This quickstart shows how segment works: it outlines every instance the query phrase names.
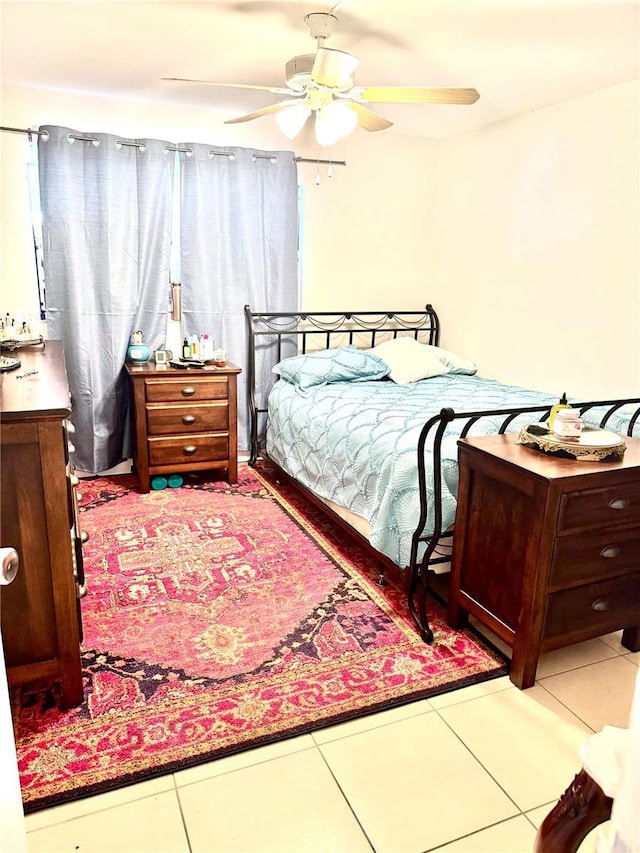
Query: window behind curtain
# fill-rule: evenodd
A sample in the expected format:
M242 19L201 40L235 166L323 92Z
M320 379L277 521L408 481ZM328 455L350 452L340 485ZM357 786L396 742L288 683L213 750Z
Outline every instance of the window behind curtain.
M151 350L169 347L179 356L183 335L209 332L243 370L239 383L239 448L248 448L245 372L246 348L243 308L247 302L257 310L290 310L298 307L300 268L297 169L293 152L258 152L245 149L218 149L202 144L141 140L127 146L119 137L46 127L50 139L39 143L40 172L49 337L63 339L76 411L78 467L92 473L109 470L129 455L126 383L121 372L132 330L140 328ZM183 323L168 319L170 281L182 282Z

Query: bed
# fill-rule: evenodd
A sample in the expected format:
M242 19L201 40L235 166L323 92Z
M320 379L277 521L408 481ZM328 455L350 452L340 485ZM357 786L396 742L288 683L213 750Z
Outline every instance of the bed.
M248 304L245 308L248 340L248 395L251 466L260 460L276 467L279 474L295 483L318 505L369 548L380 569L380 584L390 579L405 588L409 610L424 641L434 640L427 616L427 598L439 572L449 564L456 508L458 439L469 436L518 431L524 426L547 419L559 396L479 377L473 362L440 346L440 321L432 305L423 311L345 312L254 312ZM640 397L620 400L571 401L586 422L632 436L640 413Z

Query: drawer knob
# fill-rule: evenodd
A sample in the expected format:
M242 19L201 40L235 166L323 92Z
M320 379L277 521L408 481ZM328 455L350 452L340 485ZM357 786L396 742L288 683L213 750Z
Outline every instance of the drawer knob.
M183 396L189 397L195 394L196 390L193 386L187 386L183 388L182 387L181 392Z
M183 447L183 452L187 455L193 455L196 451L197 450L196 446L192 445L188 445Z
M609 603L610 605L609 599L601 598L602 599L597 599L593 602L591 606L592 610L601 612L609 609Z
M89 539L90 537L88 532L84 530L80 530L80 540L82 544L86 543Z
M0 551L0 585L7 585L12 582L16 575L19 567L19 557L17 551L11 547L3 547Z
M617 558L621 552L621 548L617 546L606 546L601 550L600 555L605 558Z
M190 425L196 422L196 417L193 415L186 415L182 417L182 423L186 425Z
M617 510L627 509L630 505L630 501L626 499L612 499L609 503L609 508Z

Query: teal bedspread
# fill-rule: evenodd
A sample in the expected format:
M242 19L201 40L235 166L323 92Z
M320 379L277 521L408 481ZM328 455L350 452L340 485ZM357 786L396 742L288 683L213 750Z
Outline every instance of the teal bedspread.
M558 403L558 396L508 385L474 376L447 374L406 385L398 385L390 381L340 382L304 391L288 381L277 381L269 397L266 450L269 456L289 474L318 495L335 502L366 519L371 529L370 544L403 568L409 564L412 537L419 517L419 499L417 477L417 444L420 432L426 421L446 406L462 412ZM442 445L442 529L454 522L457 490L457 440L464 421L450 423ZM474 426L469 435L496 433L501 420ZM431 531L433 522L433 487L428 485L429 516L426 531ZM520 426L531 422L531 414L512 423L509 431L518 431ZM431 470L432 450L426 447L427 472Z

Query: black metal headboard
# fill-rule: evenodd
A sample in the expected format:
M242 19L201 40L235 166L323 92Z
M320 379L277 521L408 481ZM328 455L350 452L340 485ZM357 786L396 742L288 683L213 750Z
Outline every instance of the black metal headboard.
M438 346L440 338L440 323L433 306L428 303L423 311L253 312L249 305L244 305L248 344L247 381L250 439L250 464L254 464L260 454L266 424L267 396L277 378L270 369L284 357L317 350L352 345L362 348L370 348L386 339L409 335L420 342Z

